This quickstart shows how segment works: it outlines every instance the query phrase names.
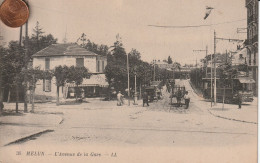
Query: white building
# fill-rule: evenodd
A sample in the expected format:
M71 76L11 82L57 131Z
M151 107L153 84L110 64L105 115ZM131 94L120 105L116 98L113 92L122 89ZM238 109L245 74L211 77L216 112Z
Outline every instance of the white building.
M82 85L78 86L84 91L85 97L92 97L101 96L105 90L104 90L108 85L105 78L104 70L107 64L107 60L106 56L101 56L87 50L83 48L76 44L53 44L42 50L33 55L33 66L34 68L38 67L42 70L54 70L54 68L61 65L61 66L65 65L69 67L72 66L82 67L83 66L87 68L89 72L93 74L89 79L84 79ZM50 80L41 80L37 82L35 92L36 96L36 100L51 100L56 98L57 90L55 76ZM63 95L64 98L75 98L75 85L71 83L67 83L64 87L60 87L60 95Z

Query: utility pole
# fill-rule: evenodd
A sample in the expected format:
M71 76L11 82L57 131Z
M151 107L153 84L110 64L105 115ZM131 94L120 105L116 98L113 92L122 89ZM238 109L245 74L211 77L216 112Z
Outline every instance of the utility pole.
M156 60L153 60L154 70L153 82L154 80L155 82L155 66Z
M216 90L216 33L214 29L214 105L216 105L216 93L217 95Z
M130 106L130 81L129 68L129 58L127 53L127 66L128 80L128 106Z
M193 52L205 52L206 54L206 58L207 60L208 47L207 45L205 50L193 50ZM196 85L197 83L197 70L196 72ZM196 58L196 69L197 67L197 56ZM207 74L207 64L206 66L206 76Z
M28 21L26 22L25 37L25 54L24 58L25 62L25 70L29 69L28 68L27 65L28 67ZM28 78L27 74L25 74L24 79L24 112L28 112L28 108L27 103L28 99L27 95L28 85L27 81L28 83Z
M216 106L216 93L217 95L216 90L216 46L217 40L222 40L232 42L242 42L245 40L236 39L220 38L216 37L216 33L214 29L214 103Z

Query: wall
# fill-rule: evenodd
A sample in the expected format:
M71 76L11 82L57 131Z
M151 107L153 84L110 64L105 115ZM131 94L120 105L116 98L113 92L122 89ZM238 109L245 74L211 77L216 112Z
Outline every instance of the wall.
M33 67L40 67L40 69L45 70L45 58L50 58L50 69L52 69L52 70L56 67L60 65L63 66L63 65L70 66L76 66L76 58L84 58L84 66L91 72L96 73L96 56L57 56L53 57L41 57L33 58Z

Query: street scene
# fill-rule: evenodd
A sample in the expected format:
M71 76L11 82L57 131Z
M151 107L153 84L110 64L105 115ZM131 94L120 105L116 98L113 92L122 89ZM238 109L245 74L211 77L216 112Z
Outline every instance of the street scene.
M171 1L165 0L159 4L152 2L148 4L143 2L137 3L121 0L110 2L74 2L57 0L53 3L62 6L54 8L45 6L48 2L26 0L32 12L27 22L19 28L10 28L1 22L0 39L0 163L13 162L155 162L257 162L258 124L258 0L230 0L224 5L214 1L201 0L197 2L187 1ZM168 13L173 9L169 6L173 6L175 17ZM146 5L146 11L140 11ZM48 20L45 16L52 15Z

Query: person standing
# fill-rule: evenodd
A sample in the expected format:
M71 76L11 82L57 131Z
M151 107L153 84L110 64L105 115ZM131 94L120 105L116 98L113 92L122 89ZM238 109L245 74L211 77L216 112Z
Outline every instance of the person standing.
M149 106L148 99L149 101L148 97L148 94L145 90L143 97L143 108L146 103L147 105L148 106Z
M241 94L238 93L238 109L241 109L242 102L242 98Z
M182 106L181 101L182 95L182 91L181 93L180 87L177 92L176 98L177 100L177 106L180 107Z
M119 91L117 95L117 106L121 106L123 104L122 101L123 96L120 91Z
M190 101L190 95L189 97L188 91L186 91L184 97L186 108L187 109L188 109Z

